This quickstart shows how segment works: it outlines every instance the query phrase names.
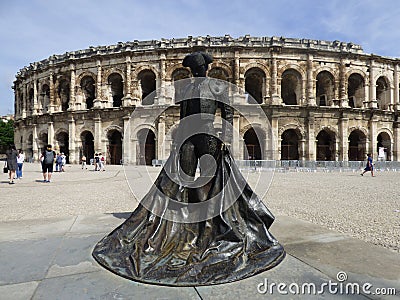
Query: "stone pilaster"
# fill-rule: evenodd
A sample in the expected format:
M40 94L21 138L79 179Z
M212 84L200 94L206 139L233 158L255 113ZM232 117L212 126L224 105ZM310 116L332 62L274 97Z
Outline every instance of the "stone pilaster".
M159 89L157 93L156 92L155 104L159 104L161 105L165 104L165 85L166 65L166 57L165 53L161 53L160 56L160 62L159 66L160 70L159 78L157 79L158 83L157 85Z
M165 159L165 150L164 152L165 146L165 116L161 115L160 115L158 119L158 121L157 128L158 126L157 133L158 134L157 141L157 159Z
M399 94L400 90L399 73L399 67L396 63L394 66L394 98L393 96L394 102L394 110L396 111L400 111L400 99Z
M72 163L79 163L79 151L76 146L75 127L75 120L72 115L71 117L68 121L68 125L69 147L69 162Z
M400 121L395 121L393 124L393 133L394 131L393 138L393 161L400 161Z
M54 146L54 124L51 120L49 123L48 121L48 144L50 144Z
M127 115L123 117L124 134L123 137L123 164L131 164L132 162L132 158L135 157L130 155L132 155L131 150L131 143L130 132L131 134L130 127L130 116L128 113Z
M312 54L308 54L307 59L307 102L308 106L316 106L315 91L314 84L315 80L313 74L313 56Z
M93 102L93 107L96 108L101 108L102 106L102 97L101 86L102 70L101 61L99 60L98 59L96 63L97 67L96 88L96 97Z
M315 144L316 142L314 128L314 123L315 119L313 115L314 114L310 112L310 114L307 120L307 128L308 142L307 149L308 147L308 152L307 159L311 161L315 161L316 159L316 149Z
M33 115L37 115L38 113L38 107L39 109L38 102L38 93L37 80L37 76L36 74L34 75L33 86L34 93L33 98L33 109L32 113Z
M236 114L234 114L233 119L233 124L232 141L231 150L232 154L235 159L239 159L240 147L239 141L240 139L240 115Z
M76 76L75 68L74 64L70 64L70 95L68 111L74 110L75 106L75 99L76 95L75 94ZM70 156L70 160L71 162L71 158Z
M375 116L373 116L369 121L369 137L368 137L370 142L369 144L369 148L366 148L368 153L372 153L374 158L376 159L378 157L377 148L377 126L378 118Z
M278 122L279 117L273 115L272 118L271 122L272 132L272 152L273 150L272 159L275 160L279 160L281 159L280 154L280 145L279 126L279 120Z
M125 60L126 62L126 70L125 79L126 77L125 84L125 94L123 99L122 100L122 105L125 106L130 106L131 104L132 97L131 94L131 57L128 55Z
M48 112L51 113L55 112L56 111L55 102L55 90L54 79L53 72L51 72L50 75L49 79L50 83L50 96L49 94L50 99L50 103L48 108Z
M275 51L271 51L271 78L271 86L270 90L271 94L271 101L270 101L272 105L278 105L282 104L282 101L279 94L278 93L278 79L277 60Z
M343 113L343 114L339 120L339 140L340 138L339 145L339 160L344 161L348 161L348 155L349 147L348 149L349 144L348 139L348 127L349 119L347 115L348 114Z
M341 58L339 69L339 94L340 106L343 107L349 107L348 95L347 94L346 87L345 66L345 62Z
M32 137L33 135L32 146L32 152L33 158L32 156L33 162L34 162L38 161L40 156L39 151L38 139L37 130L37 124L33 124L33 130Z
M369 70L369 108L377 108L376 89L375 75L374 64L374 60L371 60Z
M97 152L102 152L101 134L102 122L99 114L96 114L95 118L94 119L94 141L94 151Z

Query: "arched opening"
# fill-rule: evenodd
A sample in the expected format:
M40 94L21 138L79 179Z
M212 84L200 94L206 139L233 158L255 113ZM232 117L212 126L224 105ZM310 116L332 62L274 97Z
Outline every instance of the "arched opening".
M69 163L69 138L68 133L64 132L61 132L56 135L56 140L58 144L59 148L59 153L64 153L64 154L66 157L66 162Z
M298 101L301 97L301 76L299 72L293 69L289 69L285 71L284 71L282 75L281 84L281 97L284 104L289 105L297 105Z
M389 134L385 132L383 132L379 134L377 138L377 146L378 160L390 161L392 160L391 155L391 140Z
M123 88L123 79L121 75L117 73L112 73L108 78L108 83L111 89L111 94L113 101L113 107L120 107L122 104L122 98L124 97Z
M347 90L349 102L349 106L353 108L359 108L363 107L363 102L365 99L365 94L364 79L360 74L354 73L349 76L348 81L348 90Z
M142 70L138 75L138 79L140 83L140 87L142 92L142 105L150 105L154 104L155 93L153 93L156 89L156 75L150 70Z
M316 160L319 161L334 161L335 159L335 151L336 153L335 145L336 141L335 140L335 136L333 132L323 130L318 133L316 140L317 138L317 147Z
M94 101L96 96L95 93L95 83L94 79L90 76L86 76L82 78L81 83L81 88L83 92L86 104L86 108L89 109L93 108Z
M254 101L255 100L257 103L262 104L263 102L265 86L265 82L266 78L265 74L261 69L257 68L250 68L245 74L245 92L250 95L254 100L250 100L251 99L249 96L248 102L250 103Z
M137 160L139 165L150 165L152 164L152 160L155 159L155 149L156 151L155 144L155 135L153 131L148 129L142 129L138 132L137 136L139 145L138 158Z
M80 154L82 158L83 155L85 155L88 163L90 160L90 159L94 158L94 138L93 134L89 131L85 131L81 133L81 140L82 142Z
M208 71L208 77L209 77L222 80L228 81L228 75L226 71L223 68L219 67L214 67Z
M112 164L113 165L118 165L122 163L122 140L123 142L122 134L117 130L113 130L108 133L107 138L108 136L108 163Z
M330 72L326 71L321 71L323 72L318 73L317 77L316 86L316 98L318 102L317 102L319 106L328 106L332 104L332 101L334 97L334 78L332 74Z
M281 160L298 160L299 158L299 136L295 129L288 129L283 132L281 138Z
M57 94L60 102L62 112L63 111L67 111L68 107L69 107L70 93L70 84L67 80L63 79L60 82L57 90Z
M175 103L179 103L182 99L184 95L184 87L187 86L188 81L183 80L191 77L190 75L190 71L186 69L182 68L179 68L172 73L172 79L174 83L174 99Z
M41 132L38 137L39 141L38 140L39 144L40 145L38 145L40 153L43 153L46 148L46 146L48 143L48 133L46 132Z
M376 95L378 107L380 109L385 110L389 108L390 100L390 86L388 81L385 77L381 76L376 82Z
M41 94L40 92L41 99L40 104L41 102L42 113L46 113L48 110L48 106L50 102L50 89L48 85L46 84L45 83L42 87Z
M366 137L364 133L360 130L356 129L351 132L349 136L349 154L348 152L349 161L363 161L366 157Z
M263 151L262 142L261 140L261 144L259 139L265 140L265 135L259 130L255 130L254 128L250 128L245 132L244 137L245 148L244 155L244 159L249 160L262 160L263 158Z

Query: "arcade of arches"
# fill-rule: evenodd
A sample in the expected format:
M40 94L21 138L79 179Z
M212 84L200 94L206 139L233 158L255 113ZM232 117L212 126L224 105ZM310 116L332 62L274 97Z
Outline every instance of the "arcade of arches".
M151 164L153 159L164 160L168 157L173 139L170 132L179 122L179 110L174 101L181 97L179 80L191 77L190 70L182 66L182 60L187 54L199 49L209 52L215 59L208 69L208 76L228 81L238 87L243 94L232 96L233 102L244 110L234 116L235 135L231 148L235 159L334 161L365 160L366 153L373 153L374 157L385 160L400 161L400 64L398 60L364 53L361 46L349 43L305 40L301 39L257 37L248 36L237 38L225 36L176 39L143 42L139 41L123 43L116 45L75 51L33 63L19 71L13 86L15 97L15 145L26 151L28 159L37 160L45 144L53 144L57 151L66 153L70 163L78 163L82 155L92 158L97 151L105 154L108 163ZM247 108L258 103L266 115L246 114ZM268 133L259 127L266 119L272 125ZM133 112L140 112L138 119L130 120ZM162 116L154 116L162 108Z

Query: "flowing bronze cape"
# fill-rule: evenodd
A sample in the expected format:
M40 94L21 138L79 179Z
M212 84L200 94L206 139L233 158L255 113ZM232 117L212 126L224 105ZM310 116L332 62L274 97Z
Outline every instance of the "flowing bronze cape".
M179 155L173 151L152 187L136 209L126 221L98 243L93 250L93 256L100 265L121 276L136 281L153 284L176 286L194 286L226 283L246 278L274 267L282 261L285 255L284 249L268 231L275 218L248 185L235 163L228 149L224 147L216 156L217 167L214 175L207 185L196 188L181 188L173 179L174 173ZM164 218L164 213L173 211L174 207L168 197L180 202L189 203L204 201L218 194L225 199L236 199L228 209L224 208L215 216L206 220L193 223L182 223L169 218Z

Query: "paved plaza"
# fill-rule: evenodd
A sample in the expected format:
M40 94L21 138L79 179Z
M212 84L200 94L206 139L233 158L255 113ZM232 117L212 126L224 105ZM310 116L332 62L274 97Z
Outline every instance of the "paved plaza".
M378 172L374 179L369 174L362 177L356 172L332 173L263 172L259 170L247 174L249 183L264 196L264 201L277 218L270 230L285 248L287 255L284 261L274 269L238 282L215 286L175 288L136 283L117 276L99 266L92 258L91 251L98 241L126 219L137 205L126 179L126 173L132 189L138 199L150 188L148 181L156 177L160 168L136 167L125 172L121 166L107 166L106 172L94 172L90 166L88 170L83 170L77 165L67 166L65 173L53 173L52 183L43 183L39 164L24 164L24 178L9 186L5 173L1 179L0 218L0 299L243 299L397 299L396 296L382 296L377 293L400 293L400 256L399 252L400 210L400 172ZM360 293L346 293L350 285L360 288ZM314 296L312 285L317 289ZM311 293L306 289L311 286Z

